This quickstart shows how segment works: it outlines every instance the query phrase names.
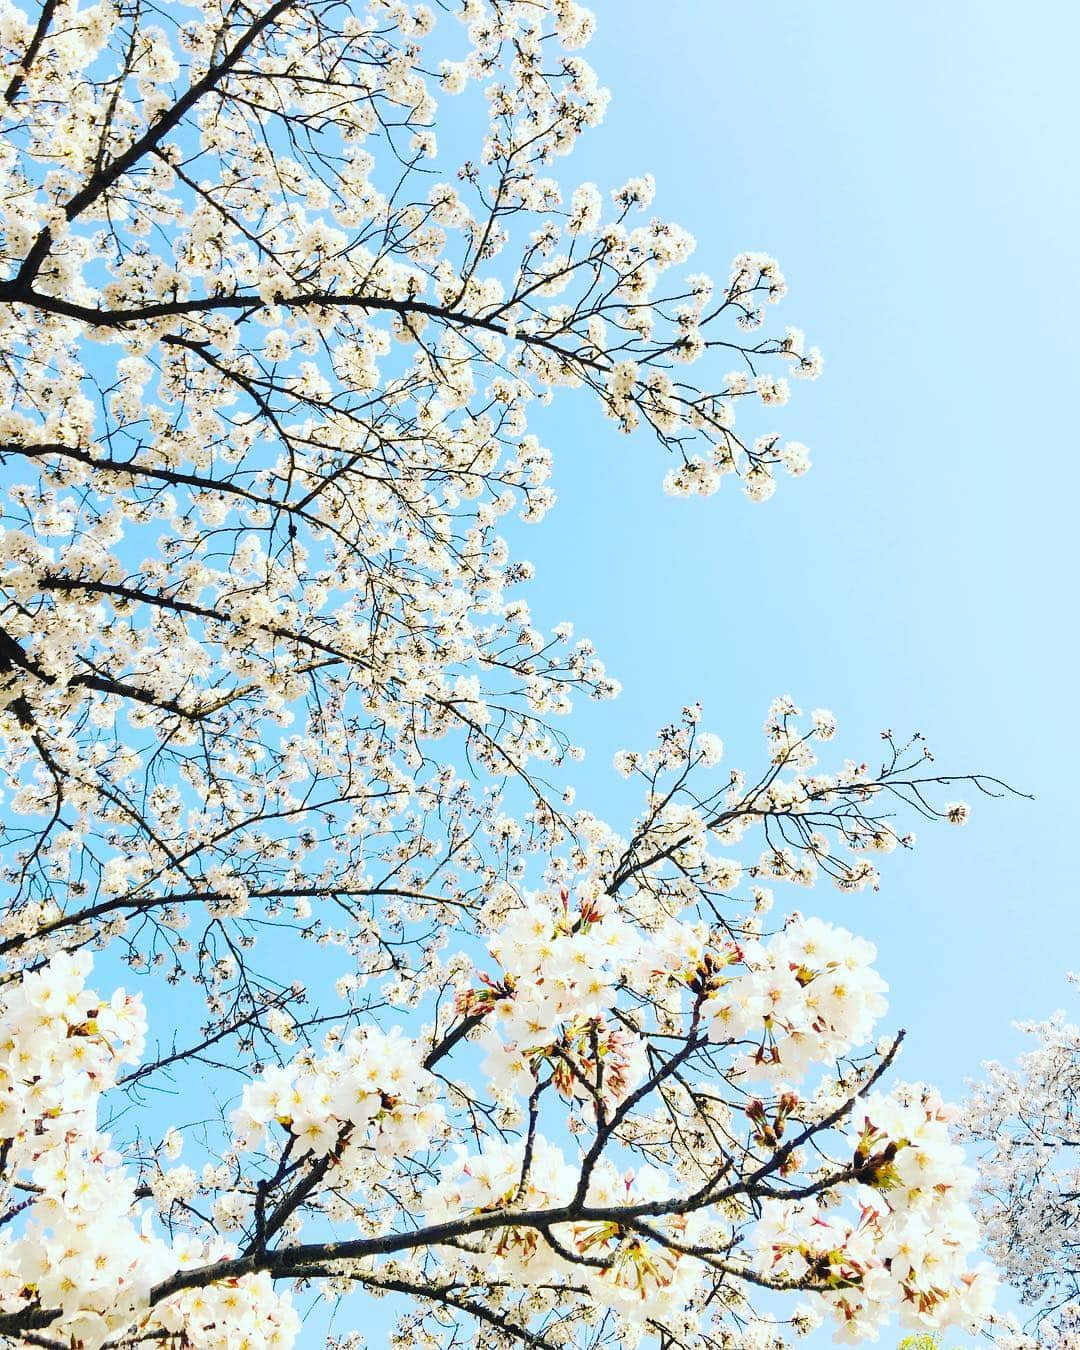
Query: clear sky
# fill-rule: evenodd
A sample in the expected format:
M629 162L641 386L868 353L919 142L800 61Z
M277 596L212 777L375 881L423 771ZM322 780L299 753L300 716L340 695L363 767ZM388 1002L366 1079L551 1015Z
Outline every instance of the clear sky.
M1023 1043L1009 1023L1069 1004L1063 971L1080 966L1070 729L1076 717L1077 464L1072 400L1077 383L1077 97L1072 63L1080 38L1080 9L1062 2L1028 7L960 0L892 4L595 0L600 30L587 55L614 94L610 115L559 171L608 186L648 168L659 180L655 211L687 226L699 241L694 265L725 279L731 255L746 248L773 252L788 275L790 297L769 318L798 325L825 350L826 372L816 385L799 384L775 425L812 448L814 470L756 507L728 479L716 498L687 502L662 496L663 455L645 436L623 439L583 399L562 399L544 429L556 452L557 508L517 545L540 569L533 602L545 621L567 617L595 641L626 692L575 723L591 757L577 777L581 803L626 823L608 767L614 748L646 746L654 730L693 698L747 769L761 762L760 722L774 693L837 712L841 752L872 759L881 728L924 731L943 770L993 772L1035 795L1035 802L979 800L965 829L923 826L915 852L884 859L881 893L791 892L793 904L839 921L879 943L879 965L892 987L891 1022L909 1028L903 1075L936 1080L954 1097L987 1057L1011 1057Z

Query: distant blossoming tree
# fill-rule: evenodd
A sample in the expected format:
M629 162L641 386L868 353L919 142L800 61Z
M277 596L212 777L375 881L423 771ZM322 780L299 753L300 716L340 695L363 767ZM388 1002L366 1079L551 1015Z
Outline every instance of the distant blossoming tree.
M463 0L456 25L411 2L44 0L34 13L0 0L4 134L0 142L0 447L5 477L0 538L0 766L4 795L0 1012L0 1337L31 1346L289 1346L298 1338L297 1287L351 1300L381 1297L397 1345L713 1347L775 1345L824 1316L857 1341L898 1312L914 1329L981 1323L991 1297L949 1109L923 1085L886 1085L900 1038L875 1039L886 991L869 944L817 917L768 918L775 883L875 887L877 856L913 842L902 816L965 820L920 742L885 739L882 763L814 760L836 729L831 714L774 701L760 770L721 769L722 747L691 708L616 767L641 790L639 814L620 830L580 808L556 780L580 752L557 725L575 693L607 699L617 687L568 623L542 634L519 591L532 573L497 532L508 513L537 522L551 503L549 452L527 425L530 404L578 386L624 430L651 433L665 450L670 493L710 493L729 475L755 500L809 465L805 446L740 427L788 400L788 377L815 377L822 361L796 328L763 337L761 324L786 287L771 257L741 254L721 284L683 269L694 243L683 228L650 216L650 177L605 193L554 178L552 166L603 114L608 97L579 54L594 20L571 0ZM106 994L124 961L140 992Z
M980 1151L978 1184L973 1195L984 1227L987 1249L1033 1311L1025 1333L1015 1322L1003 1322L999 1341L1008 1350L1077 1350L1080 1345L1080 1028L1059 1012L1046 1021L1018 1024L1035 1042L1013 1068L989 1063L984 1081L976 1085L965 1107L964 1132ZM1078 986L1080 977L1072 974L1069 981Z

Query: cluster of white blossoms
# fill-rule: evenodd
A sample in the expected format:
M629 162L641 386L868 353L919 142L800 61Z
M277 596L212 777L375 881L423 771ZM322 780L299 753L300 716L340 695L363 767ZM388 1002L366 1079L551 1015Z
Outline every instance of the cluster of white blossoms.
M497 1095L530 1095L544 1064L562 1095L609 1107L621 1101L644 1077L647 1061L644 1041L637 1033L612 1018L622 970L640 948L640 938L607 897L584 899L573 909L565 889L553 903L540 894L512 913L487 944L501 969L498 977L485 976L481 987L465 990L457 997L460 1012L483 1017L481 1039L489 1047L483 1068Z
M88 953L57 954L45 966L6 986L0 998L0 1133L20 1162L69 1135L86 1135L95 1128L99 1093L114 1085L120 1066L138 1061L144 1048L146 1025L142 999L119 990L107 1001L84 985L92 963Z
M1012 1066L994 1062L984 1066L984 1078L973 1087L963 1112L963 1136L977 1156L978 1180L974 1196L987 1250L1017 1289L1031 1311L1027 1333L1016 1324L1002 1326L998 1336L1006 1350L1030 1350L1037 1345L1059 1350L1080 1350L1080 1272L1074 1255L1080 1214L1080 1026L1061 1009L1046 1020L1020 1022L1016 1026L1034 1042ZM1080 974L1067 977L1074 987L1080 987Z
M439 1260L446 1271L488 1280L508 1279L533 1290L539 1309L563 1285L574 1287L633 1327L678 1315L689 1302L704 1270L699 1260L676 1249L695 1245L710 1229L702 1213L670 1215L652 1225L661 1242L618 1222L619 1209L665 1201L672 1195L669 1179L658 1169L647 1166L621 1172L606 1158L591 1171L582 1200L591 1217L577 1222L555 1221L542 1227L510 1223L482 1237L479 1247L467 1252L439 1247ZM580 1163L568 1161L562 1149L538 1134L528 1147L522 1142L490 1142L479 1155L460 1149L454 1162L424 1197L425 1218L434 1225L481 1216L496 1210L533 1214L566 1209L580 1186ZM624 1329L623 1337L633 1343L638 1336Z
M937 1093L920 1085L898 1085L890 1095L874 1093L855 1104L846 1134L851 1148L852 1202L859 1212L858 1219L809 1201L768 1200L754 1239L762 1272L798 1281L807 1278L827 1287L812 1298L838 1321L837 1339L854 1342L873 1336L898 1312L903 1325L923 1329L957 1326L976 1332L992 1309L996 1277L988 1265L969 1268L968 1261L979 1245L979 1231L968 1204L974 1176L948 1129L959 1113L943 1105Z
M265 1271L196 1285L168 1298L156 1307L149 1327L152 1334L167 1333L196 1350L291 1350L301 1330L301 1321L289 1295L276 1290L270 1276ZM204 1244L192 1239L177 1238L172 1248L180 1270L199 1269L232 1259L236 1251L221 1239Z
M654 1120L627 1125L618 1103L647 1074L645 1054L619 1092L605 1092L604 1035L614 1019L645 1049L643 1005L676 1027L689 995L708 1043L733 1051L728 1077L735 1084L764 1079L791 1085L867 1043L886 1008L884 983L873 968L874 946L825 921L796 914L772 938L732 940L702 924L670 917L649 932L615 913L608 900L571 902L565 889L556 902L537 895L509 914L488 943L502 970L459 994L458 1010L480 1023L479 1042L489 1048L484 1067L496 1096L527 1098L548 1080L568 1095L599 1104L600 1127L611 1116L636 1139L664 1138L672 1103ZM837 1102L834 1083L815 1108L785 1085L774 1108L753 1100L747 1110L755 1143L776 1155L765 1167L798 1189L810 1182L811 1200L784 1201L772 1190L754 1234L759 1273L770 1282L808 1290L845 1341L873 1337L899 1309L906 1324L926 1328L980 1325L991 1307L995 1282L988 1268L968 1269L979 1235L968 1204L973 1175L949 1132L957 1114L921 1085L856 1099L842 1148L815 1173L799 1150L780 1149L785 1121L821 1119ZM633 1290L644 1300L693 1286L692 1238L666 1230L667 1242L612 1218L578 1225L536 1221L538 1211L563 1209L574 1195L580 1171L534 1129L528 1139L464 1156L426 1199L426 1214L435 1222L504 1209L533 1217L483 1237L482 1250L508 1278L542 1285L571 1277L561 1264L591 1248L594 1233L622 1254L614 1269L580 1267L573 1275L596 1293ZM696 1234L709 1229L709 1210L675 1204L663 1222L691 1222ZM710 1119L709 1094L691 1097L699 1132ZM844 1196L855 1205L857 1219L833 1208ZM595 1204L592 1187L604 1171L589 1171L587 1206ZM817 1194L814 1183L830 1172L835 1179ZM671 1180L666 1178L657 1196L669 1198Z
M309 1152L318 1157L335 1154L337 1185L343 1185L353 1174L356 1183L369 1172L372 1158L385 1167L397 1159L425 1150L443 1125L443 1110L436 1102L439 1084L423 1066L420 1048L396 1027L388 1035L370 1026L353 1030L340 1046L323 1056L304 1055L283 1066L270 1066L244 1087L241 1103L231 1117L237 1149L250 1150L262 1143L269 1125L274 1121L294 1139L299 1154Z
M62 1311L56 1330L97 1344L129 1322L156 1279L171 1272L163 1259L163 1244L132 1222L135 1188L120 1166L120 1158L96 1130L99 1093L113 1085L121 1065L139 1060L146 1034L142 1000L119 991L106 1001L84 985L91 963L89 956L58 954L50 963L6 988L0 1007L0 1135L3 1139L5 1209L18 1203L18 1187L33 1186L29 1222L17 1237L9 1226L0 1237L0 1306L6 1312L33 1302Z
M650 813L644 818L639 847L694 871L700 883L728 893L745 873L751 878L774 879L811 888L824 872L841 891L852 892L879 885L879 871L871 857L914 846L915 834L896 829L895 815L878 803L901 762L908 771L933 759L918 734L901 747L885 732L891 760L876 776L866 762L846 761L840 771L824 772L818 768L817 744L834 739L837 723L832 712L818 707L806 715L789 695L773 699L764 726L769 758L776 771L753 783L741 769L732 769L725 789L704 799L683 790L688 770L715 766L723 753L719 738L699 730L700 706L684 708L682 723L661 729L658 746L644 753L622 749L614 756L615 769L625 777L638 776L651 783ZM780 823L756 861L749 866L710 853L712 845L737 845L763 817L776 817ZM963 803L947 803L935 814L951 823L963 824L970 812ZM680 782L660 784L660 777L678 775Z
M1038 1315L1033 1326L1024 1327L1015 1314L1002 1312L993 1314L988 1320L988 1329L992 1335L997 1350L1080 1350L1080 1301L1072 1300L1061 1307L1053 1310L1050 1316Z
M784 928L765 943L744 943L740 953L745 972L727 978L704 1003L711 1041L756 1041L754 1048L738 1058L737 1067L748 1076L798 1081L812 1065L830 1063L870 1039L876 1021L885 1014L887 986L872 966L877 952L872 944L822 920L794 915Z
M148 1336L183 1329L189 1345L207 1350L229 1350L242 1344L252 1350L287 1350L300 1326L287 1295L278 1296L265 1275L236 1277L219 1287L177 1293L151 1308L151 1290L183 1268L229 1252L206 1252L197 1244L173 1245L154 1229L151 1214L139 1205L134 1178L108 1137L96 1130L100 1094L115 1085L119 1068L141 1058L146 1030L142 1001L119 990L107 1001L86 986L90 956L61 954L7 986L0 1001L0 1080L3 1096L0 1148L5 1219L21 1219L0 1233L0 1316L31 1308L52 1312L46 1332L88 1350L136 1327Z

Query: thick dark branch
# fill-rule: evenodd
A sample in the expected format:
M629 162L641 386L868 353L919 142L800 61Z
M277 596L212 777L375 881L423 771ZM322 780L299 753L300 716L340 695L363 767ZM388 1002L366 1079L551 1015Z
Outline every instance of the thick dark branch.
M58 0L44 0L35 31L19 64L19 68L9 83L3 99L9 107L13 104L38 53L45 38L58 4Z
M267 305L258 294L242 293L161 302L130 309L101 309L35 291L17 279L0 287L0 299L76 319L96 327L121 327L130 324L223 310L257 310ZM314 292L305 294L275 296L273 303L289 308L354 308L366 311L389 311L404 318L415 313L458 327L477 328L506 337L507 326L488 317L470 314L419 300L396 300L389 297ZM514 340L546 349L568 363L602 373L607 373L608 364L565 347L550 338L528 333L517 333Z
M425 1068L430 1069L447 1054L475 1028L483 1021L483 1014L474 1014L467 1017L437 1043L426 1056L423 1062Z

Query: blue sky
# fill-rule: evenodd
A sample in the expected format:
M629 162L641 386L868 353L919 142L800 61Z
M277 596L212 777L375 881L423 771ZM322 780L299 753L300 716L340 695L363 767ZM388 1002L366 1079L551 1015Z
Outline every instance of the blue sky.
M1036 796L1036 801L972 799L974 818L964 829L921 827L915 852L886 859L881 894L793 893L792 902L872 937L892 992L891 1022L910 1031L902 1074L937 1081L955 1097L986 1057L1011 1057L1023 1043L1009 1023L1069 1004L1063 971L1080 963L1071 809L1078 476L1070 395L1076 383L1078 197L1071 163L1077 111L1070 59L1080 37L1080 11L1063 3L1039 5L1037 22L1000 3L816 4L598 0L599 33L587 53L614 97L606 124L583 139L564 172L609 186L648 168L659 180L654 210L687 226L699 241L694 265L724 278L732 254L747 247L775 253L789 278L790 297L769 317L798 325L826 352L826 373L816 385L799 384L775 424L812 448L815 468L760 507L747 503L729 479L716 498L687 502L662 496L663 454L644 436L624 439L582 400L565 399L543 428L556 453L557 508L517 545L539 568L533 603L545 621L568 617L597 643L625 694L576 720L590 760L577 776L582 804L614 816L625 808L607 768L614 748L641 745L688 700L703 701L706 725L726 738L733 764L760 764L760 724L771 696L782 691L839 715L838 750L871 759L880 729L924 731L943 771L992 771Z

